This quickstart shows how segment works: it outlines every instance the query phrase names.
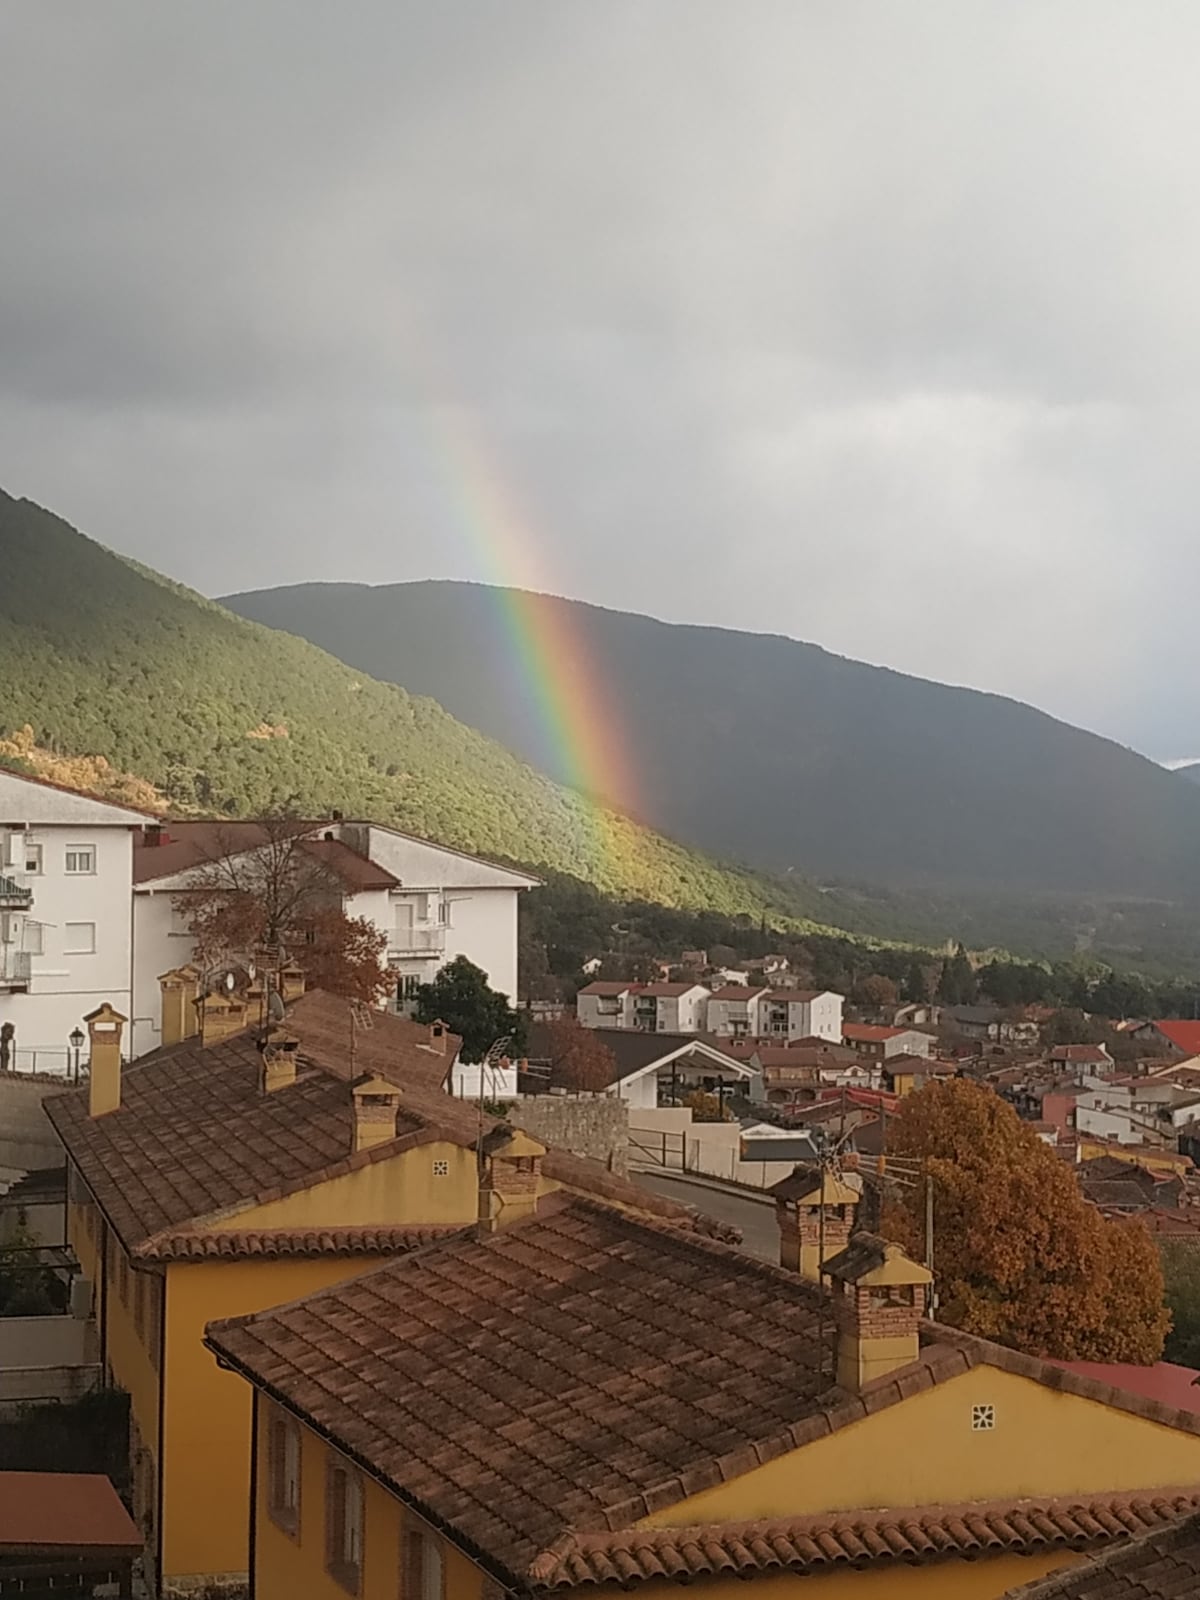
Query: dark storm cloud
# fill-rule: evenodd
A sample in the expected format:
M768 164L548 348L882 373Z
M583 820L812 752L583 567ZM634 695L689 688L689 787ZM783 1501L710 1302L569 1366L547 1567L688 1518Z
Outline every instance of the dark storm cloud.
M513 576L612 605L811 638L852 655L1019 695L1165 755L1200 751L1187 659L1200 557L1195 531L1200 223L1194 204L1200 113L1192 85L1200 19L1187 0L858 3L854 0L438 0L437 5L212 0L201 8L119 3L88 9L31 1L0 16L6 87L0 110L0 483L51 505L97 536L209 592L312 577L477 576L480 528L464 533L463 506L480 503L485 457L493 501L525 506Z

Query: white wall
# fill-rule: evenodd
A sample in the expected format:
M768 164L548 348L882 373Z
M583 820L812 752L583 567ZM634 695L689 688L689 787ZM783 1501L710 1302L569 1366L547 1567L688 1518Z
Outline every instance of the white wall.
M132 922L130 895L132 879L132 833L127 826L52 825L32 823L23 835L27 844L41 846L42 871L34 875L6 866L2 871L33 891L33 902L20 932L24 949L35 950L40 929L41 953L31 953L31 978L28 994L0 990L0 1021L15 1024L18 1065L28 1066L30 1051L42 1053L41 1067L60 1054L65 1068L69 1034L80 1025L82 1017L107 1000L128 1017L131 1006ZM64 867L67 849L86 846L94 852L94 873L68 875ZM68 933L68 924L92 925L94 949L91 953L71 953L81 942L79 933Z
M134 1059L161 1045L161 993L158 981L161 974L190 962L195 945L186 925L186 918L175 910L173 894L166 892L151 893L140 890L133 895L133 928L134 972L130 1053Z
M639 1077L619 1085L619 1096L631 1107L640 1110L655 1109L658 1104L658 1078L656 1072L646 1072Z

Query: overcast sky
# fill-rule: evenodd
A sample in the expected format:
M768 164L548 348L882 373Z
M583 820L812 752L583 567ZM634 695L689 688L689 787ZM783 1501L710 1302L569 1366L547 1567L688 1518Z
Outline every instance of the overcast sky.
M1200 6L1166 0L716 0L206 0L202 6L15 0L0 12L0 485L48 505L97 538L209 593L311 579L504 578L634 611L788 634L907 671L1011 693L1164 758L1200 753L1194 670L1200 474Z

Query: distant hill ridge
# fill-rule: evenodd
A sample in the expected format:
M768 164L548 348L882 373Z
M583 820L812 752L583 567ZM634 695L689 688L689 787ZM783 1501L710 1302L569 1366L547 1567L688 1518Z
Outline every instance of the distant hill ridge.
M921 680L840 657L811 644L711 627L672 624L553 597L534 598L558 632L578 638L603 681L599 692L619 706L640 788L641 821L680 839L767 870L941 892L1055 893L1200 901L1200 795L1193 786L1129 750L1010 699ZM308 584L232 596L223 602L241 614L311 640L375 676L437 697L454 715L558 776L558 752L544 745L537 708L514 692L498 596L481 585L426 580L398 585Z
M676 906L823 923L830 902L803 882L779 883L717 863L610 812L596 814L594 807L422 696L375 681L304 641L254 624L92 541L50 512L0 491L0 736L10 759L45 765L47 751L68 758L102 758L114 769L104 781L144 780L176 807L207 814L248 815L289 804L307 814L357 813L469 851L575 875L610 893ZM91 759L71 766L92 783L106 770Z

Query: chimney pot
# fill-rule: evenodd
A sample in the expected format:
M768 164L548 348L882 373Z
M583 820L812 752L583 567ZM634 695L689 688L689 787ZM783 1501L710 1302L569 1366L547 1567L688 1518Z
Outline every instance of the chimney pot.
M900 1246L873 1234L855 1234L846 1249L824 1265L823 1272L830 1280L838 1332L837 1384L853 1393L859 1393L867 1384L919 1359L919 1329L932 1272L912 1260Z
M98 1117L120 1108L122 1063L121 1050L123 1028L128 1019L106 1003L83 1018L87 1027L90 1042L89 1079L89 1116Z
M534 1214L542 1189L541 1166L547 1147L520 1129L499 1123L483 1139L479 1149L483 1160L480 1181L479 1206L479 1227L482 1232L491 1233Z
M354 1123L352 1148L354 1153L391 1141L396 1137L396 1119L402 1097L400 1090L387 1080L377 1077L363 1077L352 1086L353 1117Z

